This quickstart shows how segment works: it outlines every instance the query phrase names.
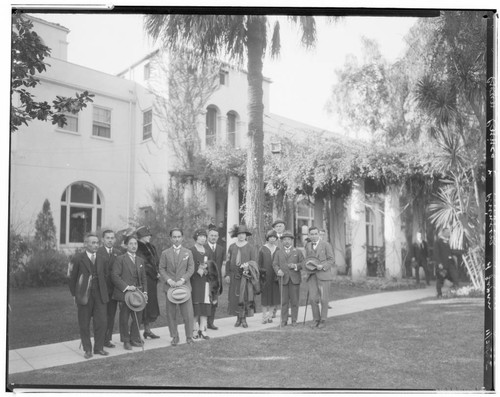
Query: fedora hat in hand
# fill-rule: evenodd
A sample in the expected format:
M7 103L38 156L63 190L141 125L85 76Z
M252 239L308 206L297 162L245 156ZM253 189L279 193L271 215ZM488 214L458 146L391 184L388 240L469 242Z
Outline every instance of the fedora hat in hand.
M189 288L185 285L170 288L167 292L167 297L169 301L175 304L180 304L186 302L191 296L191 292Z
M316 271L318 270L317 267L320 263L320 261L317 257L309 256L304 260L306 270L311 271Z
M137 290L133 291L127 291L125 294L124 300L127 306L133 311L137 312L141 311L146 307L147 301L145 296L140 290Z

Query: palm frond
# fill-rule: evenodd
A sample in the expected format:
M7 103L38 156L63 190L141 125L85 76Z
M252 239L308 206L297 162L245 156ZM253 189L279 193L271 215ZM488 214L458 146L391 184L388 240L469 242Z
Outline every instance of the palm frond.
M273 33L271 41L271 55L274 59L275 58L279 55L281 48L280 29L280 25L279 21L275 21L273 28Z

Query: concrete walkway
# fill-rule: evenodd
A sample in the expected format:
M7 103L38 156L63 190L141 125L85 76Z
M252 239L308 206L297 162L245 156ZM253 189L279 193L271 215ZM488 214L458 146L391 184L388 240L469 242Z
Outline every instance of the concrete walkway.
M8 365L8 373L11 374L88 361L83 356L83 351L79 349L80 339L70 341L13 350L9 350ZM421 289L386 292L333 301L329 310L329 318L418 300L436 296L435 287L432 285ZM247 320L249 328L234 327L235 317L216 319L216 325L220 328L216 331L209 331L209 336L214 339L232 335L279 327L279 311L277 316L271 324L261 324L261 317L260 312ZM176 349L170 346L170 338L168 327L163 327L152 329L161 338L153 340L149 339L145 342L144 350L148 350L167 347ZM119 342L119 334L113 334L113 340L117 347L110 349L106 348L110 356L94 356L89 360L98 360L125 354L142 354L142 348L134 348L130 351L123 350L123 344ZM180 344L185 344L184 325L179 325ZM305 307L300 307L298 317L300 326L302 326ZM306 321L312 321L312 312L309 305L306 315ZM205 341L199 341L195 343L208 343Z

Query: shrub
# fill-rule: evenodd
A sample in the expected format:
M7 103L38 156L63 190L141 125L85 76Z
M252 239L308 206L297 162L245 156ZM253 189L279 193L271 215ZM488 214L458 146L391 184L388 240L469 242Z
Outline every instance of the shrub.
M33 253L23 269L18 273L17 277L18 286L38 287L40 286L44 287L64 284L67 279L67 270L69 259L64 253L54 250L46 250L36 249Z
M38 214L37 219L35 223L35 242L37 246L43 249L48 250L55 249L56 245L56 230L50 206L50 203L48 199L45 199L41 212Z
M9 236L9 261L8 265L9 273L9 285L16 287L18 286L22 286L23 282L23 276L28 261L33 249L32 245L28 239L15 232L11 225Z

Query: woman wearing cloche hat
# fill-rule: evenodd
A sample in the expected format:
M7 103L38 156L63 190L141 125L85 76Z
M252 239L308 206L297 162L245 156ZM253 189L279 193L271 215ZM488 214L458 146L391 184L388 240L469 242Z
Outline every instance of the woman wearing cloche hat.
M262 287L261 303L262 307L262 323L272 323L272 314L271 309L274 311L280 303L280 288L277 277L272 265L277 250L279 250L276 243L278 237L276 230L269 230L266 234L266 243L259 249L258 260L259 269L261 273Z
M229 285L228 300L229 298L228 310L228 314L237 316L235 327L243 326L245 328L249 327L246 320L246 316L252 316L255 309L255 303L253 299L253 291L248 290L252 287L250 283L244 283L247 287L242 293L241 289L241 285L244 272L249 270L249 262L256 262L257 254L255 247L247 241L247 237L252 235L245 225L240 225L234 229L232 235L238 240L229 247L226 265L226 276L225 280Z
M159 277L159 258L155 246L150 242L152 234L149 228L145 226L141 226L135 231L138 238L138 244L137 255L144 259L148 290L148 302L142 316L144 327L144 331L143 335L145 339L149 338L153 339L160 338L151 331L150 324L154 322L159 316L160 314L157 295L157 285Z

